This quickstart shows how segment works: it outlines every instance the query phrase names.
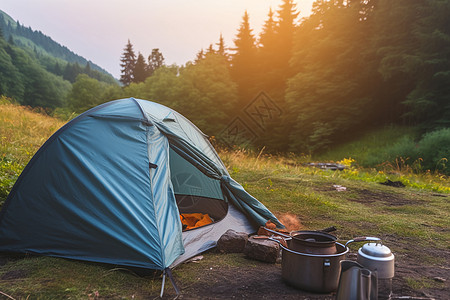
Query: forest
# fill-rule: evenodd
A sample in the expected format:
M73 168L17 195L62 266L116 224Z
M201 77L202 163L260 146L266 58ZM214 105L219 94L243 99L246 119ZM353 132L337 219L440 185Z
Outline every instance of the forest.
M121 58L120 84L87 63L69 62L43 55L38 49L24 50L4 27L0 33L0 94L14 99L24 105L44 107L50 113L62 111L80 113L103 102L126 97L132 97L152 100L173 108L187 117L216 142L230 146L243 145L272 152L314 153L326 150L333 145L346 142L371 129L393 124L417 128L417 141L428 135L439 133L449 140L450 105L450 0L316 0L310 17L301 19L294 0L280 0L279 7L269 11L261 33L256 35L250 24L251 16L245 11L232 45L225 45L222 35L206 49L200 49L196 57L182 66L165 64L163 54L156 47L147 57L135 50L131 40L126 43Z

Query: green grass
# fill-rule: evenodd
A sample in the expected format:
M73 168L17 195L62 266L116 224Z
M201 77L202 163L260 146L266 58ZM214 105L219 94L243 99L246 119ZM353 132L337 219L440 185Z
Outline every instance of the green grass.
M0 204L2 204L17 178L25 166L34 154L50 135L65 123L51 117L34 112L29 109L12 104L5 98L0 96Z
M410 127L394 126L395 125L382 128L379 128L366 133L358 139L348 143L334 147L325 152L315 156L313 158L318 161L323 160L327 160L338 161L350 157L354 158L360 163L364 165L375 155L377 156L381 153L385 153L386 149L400 140L405 137L409 137L413 139L417 136L417 131L413 128Z
M340 161L350 167L344 171L327 171L305 166L312 158L308 156L297 156L293 154L282 156L266 155L263 151L255 153L242 150L218 150L231 175L235 179L279 217L294 215L302 229L319 229L334 225L338 228L338 237L344 241L359 235L380 236L396 254L420 258L416 264L439 265L446 263L440 258L424 254L429 247L444 251L450 250L450 183L447 177L432 173L417 174L393 169L380 171L358 167L358 159L365 160L364 156L377 149L374 144L383 134L380 130L378 138L366 138L330 153L319 159ZM143 277L114 266L47 257L21 256L6 256L6 262L0 264L0 291L19 299L91 299L102 298L125 299L145 299L157 297L161 287L161 277L157 275ZM14 182L32 156L51 134L64 124L60 121L12 104L0 97L0 206ZM240 254L222 254L208 252L200 263L181 265L174 270L174 274L184 287L193 285L212 268L219 266L233 268L260 268L259 264L243 258ZM404 283L415 290L439 287L439 283L420 277L404 278ZM387 180L401 180L407 188L395 188L378 184ZM387 128L386 136L393 135L391 140L410 131L399 131ZM348 189L341 193L332 187L336 184L344 186ZM170 283L166 283L166 290L172 290Z

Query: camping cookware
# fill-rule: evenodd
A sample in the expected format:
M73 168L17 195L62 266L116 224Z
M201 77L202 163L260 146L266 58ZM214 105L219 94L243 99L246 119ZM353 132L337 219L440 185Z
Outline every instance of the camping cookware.
M338 242L336 237L332 236L330 237L324 236L329 240L319 240L325 235L321 234L315 235L316 231L302 232L299 231L291 233L291 236L281 235L286 238L287 243L287 247L278 240L270 239L277 241L282 249L282 277L284 281L297 288L308 291L322 293L327 293L337 290L341 268L340 262L345 259L349 249L347 245L354 242L367 241L378 241L381 239L374 237L360 237L350 240L344 245ZM304 246L304 240L310 239L310 234L314 235L316 241L310 240L306 241L307 247ZM309 247L309 243L313 243L313 247ZM330 253L324 255L325 250ZM317 253L308 253L305 251L315 252ZM315 246L314 243L320 243ZM322 247L325 243L327 246Z
M379 299L387 299L391 297L392 291L392 279L394 276L394 256L389 248L385 246L380 243L368 243L362 246L358 251L357 262L366 268L372 271L376 271L378 275L378 293Z
M377 279L376 272L373 272L354 261L344 260L341 263L341 271L338 288L336 294L336 300L377 300L378 298Z
M271 230L267 228L263 228L267 231L276 235L279 235L287 239L292 240L291 244L289 248L294 251L305 253L314 254L333 254L337 253L337 250L335 244L338 238L328 233L336 230L335 226L318 231L295 231L290 233L290 235L283 234L276 231Z
M271 233L281 236L288 239L292 239L290 244L289 249L297 252L311 254L318 254L329 255L339 253L338 249L336 245L337 237L329 233L336 230L335 226L318 231L295 231L291 232L289 236L269 229L264 227L264 229ZM371 241L379 241L379 238L373 237L355 237L355 238L347 242L345 246L350 243L354 242Z
M290 233L293 241L291 244L291 250L303 253L316 254L334 254L338 252L336 245L337 238L335 236L323 231L296 231Z
M394 256L389 248L385 246L380 243L368 243L363 245L358 251L357 262L369 269L378 273L378 278L388 279L394 277Z
M341 266L340 262L346 258L346 255L349 251L348 244L355 242L381 240L375 237L359 237L348 241L345 245L338 242L334 243L335 252L332 254L318 254L304 253L291 250L293 239L287 241L288 247L280 246L282 249L282 276L283 280L297 288L308 291L322 293L328 293L336 290L339 283L339 278L341 270Z
M281 245L282 251L282 279L289 284L295 287L303 290L321 293L327 293L336 290L338 285L339 277L341 269L340 265L340 261L345 259L345 257L349 250L348 247L336 242L337 253L328 255L320 254L308 254L294 251ZM292 240L288 241L288 247L292 242Z

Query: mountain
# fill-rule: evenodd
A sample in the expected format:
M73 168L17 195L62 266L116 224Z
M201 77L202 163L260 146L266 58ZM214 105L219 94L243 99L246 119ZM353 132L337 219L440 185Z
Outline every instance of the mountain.
M86 73L91 77L104 82L111 83L115 83L113 76L101 67L81 56L76 54L66 47L58 43L51 38L40 31L33 30L31 27L25 27L0 9L0 30L5 40L9 41L9 43L21 48L38 59L41 65L48 71L58 76L62 76L67 80L74 82L77 72Z

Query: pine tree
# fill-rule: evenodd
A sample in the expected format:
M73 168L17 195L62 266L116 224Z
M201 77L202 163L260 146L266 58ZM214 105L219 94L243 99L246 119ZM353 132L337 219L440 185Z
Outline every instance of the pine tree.
M283 2L280 6L277 12L277 23L276 30L273 42L276 48L271 60L273 63L275 83L273 81L273 88L277 90L272 92L272 96L280 99L284 98L284 91L286 87L286 81L292 74L289 63L293 53L293 46L294 34L296 26L296 22L299 12L297 12L296 5L292 0L283 0Z
M121 57L121 76L120 81L126 86L133 82L134 77L133 76L135 66L136 62L136 56L133 49L133 45L131 43L129 39L128 42Z
M238 85L238 93L241 102L246 102L251 101L256 94L256 71L257 73L256 64L256 57L257 51L255 38L250 27L248 14L246 10L242 22L237 34L236 39L234 39L235 48L233 50L236 52L232 55L231 64L231 72L233 79Z
M91 77L93 76L91 76L92 74L92 70L89 62L87 62L85 67L84 69L84 73Z
M292 56L293 39L296 25L296 21L298 17L299 12L297 12L296 5L292 0L284 0L277 12L278 17L277 32L277 38L279 43L279 50L282 51L280 56L283 57L283 53L288 57Z
M221 55L225 57L227 57L225 44L224 39L222 34L220 34L219 42L215 44L218 46L217 54Z
M258 72L260 77L259 80L260 89L264 90L267 92L271 93L270 88L270 84L272 80L271 72L273 71L274 67L273 61L278 56L277 50L278 50L276 38L276 30L277 24L274 18L274 14L271 8L269 11L268 17L263 26L263 28L259 38L258 59Z
M133 72L133 82L137 83L142 82L147 78L147 72L148 66L146 63L144 56L139 52Z
M53 73L59 76L61 76L63 74L63 70L61 68L60 64L57 62L56 62L53 68Z
M148 76L152 76L156 70L164 65L164 58L163 54L159 51L159 48L154 48L148 58L147 75Z
M215 52L214 47L213 49L213 44L210 44L209 48L208 46L207 54L214 54Z
M205 56L204 51L202 48L196 55L196 58L194 62L197 64L198 63L203 59L204 59Z

